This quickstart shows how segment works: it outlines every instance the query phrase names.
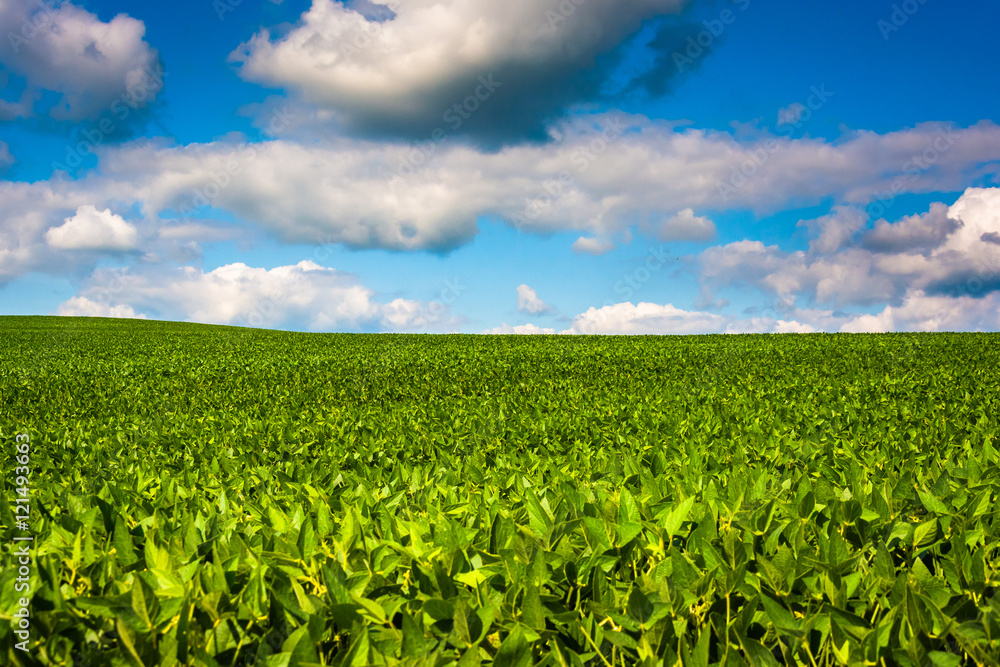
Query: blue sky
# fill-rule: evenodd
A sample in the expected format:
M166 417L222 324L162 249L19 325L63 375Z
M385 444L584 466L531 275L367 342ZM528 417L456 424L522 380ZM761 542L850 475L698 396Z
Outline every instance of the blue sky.
M623 4L601 0L369 2L230 0L164 3L6 1L0 9L0 219L0 313L142 317L300 330L545 333L652 333L978 330L1000 329L1000 103L991 36L1000 8L988 3L734 1L644 0Z

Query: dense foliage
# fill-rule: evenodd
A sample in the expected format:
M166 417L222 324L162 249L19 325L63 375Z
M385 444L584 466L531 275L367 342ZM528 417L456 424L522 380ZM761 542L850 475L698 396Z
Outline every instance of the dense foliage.
M983 334L642 337L512 337L295 334L152 322L0 317L0 440L4 445L0 613L7 620L16 604L12 560L14 435L30 434L33 553L31 650L19 651L7 622L0 623L0 663L79 665L574 665L1000 665L1000 494L998 336Z

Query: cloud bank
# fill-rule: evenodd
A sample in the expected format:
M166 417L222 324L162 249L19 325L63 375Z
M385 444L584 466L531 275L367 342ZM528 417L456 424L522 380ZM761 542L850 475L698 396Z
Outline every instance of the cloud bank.
M932 123L888 134L852 133L837 141L765 137L744 141L728 133L686 129L636 116L605 114L578 118L561 125L553 145L520 145L492 153L460 145L442 146L430 155L411 145L341 138L307 146L282 139L257 143L220 142L174 146L147 141L99 149L99 168L77 179L0 184L4 208L0 214L0 282L50 262L43 236L83 205L116 211L138 209L142 220L130 222L154 234L162 215L199 215L208 208L260 227L281 241L291 243L337 243L353 249L447 252L473 241L482 219L498 220L525 233L585 233L574 249L599 255L616 235L634 230L666 240L707 241L715 231L707 212L748 210L760 215L831 200L847 206L868 206L867 212L891 211L892 201L901 194L960 189L970 180L993 178L1000 172L1000 127L987 122L964 128ZM877 232L868 245L900 243L900 235L912 237L909 243L931 243L947 229L927 219L920 230ZM937 144L949 147L922 171L914 166Z

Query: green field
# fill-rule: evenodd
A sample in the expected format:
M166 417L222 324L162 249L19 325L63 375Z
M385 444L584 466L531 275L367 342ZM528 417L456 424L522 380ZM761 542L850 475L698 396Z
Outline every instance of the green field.
M1000 335L984 334L638 337L529 337L297 334L158 322L0 317L0 438L4 446L0 604L0 664L109 665L498 665L996 665L1000 664L1000 376ZM21 651L8 621L19 603L14 535L32 534L29 651ZM15 523L17 433L30 436L30 518L27 533Z

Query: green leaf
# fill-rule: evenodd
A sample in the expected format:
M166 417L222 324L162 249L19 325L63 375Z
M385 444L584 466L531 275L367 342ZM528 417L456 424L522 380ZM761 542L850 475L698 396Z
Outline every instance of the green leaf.
M494 658L493 663L494 667L525 667L531 664L531 658L530 647L520 626L516 626L502 643Z
M629 615L635 620L643 624L650 620L654 611L654 605L641 589L637 588L633 588L628 599L627 610Z
M787 609L781 604L767 595L761 595L760 600L771 622L778 628L787 632L798 634L801 629L801 625Z
M694 497L688 497L671 509L664 519L664 527L668 534L671 538L679 532L682 524L687 519L695 501Z
M135 552L131 536L121 516L119 515L115 517L115 528L114 532L113 543L116 553L116 558L120 565L124 567L128 567L139 560Z
M927 655L934 667L961 667L963 662L960 656L950 653L938 651L930 651Z
M540 597L537 585L529 585L526 589L522 603L521 610L523 623L529 627L538 630L545 628L545 612Z
M537 536L542 537L548 535L552 528L552 519L539 501L533 491L528 488L525 492L525 505L528 511L530 527Z
M812 491L808 491L798 504L798 513L801 518L805 519L810 516L815 506L815 497Z
M914 531L913 543L915 548L919 549L927 547L935 543L939 538L939 524L937 519L932 519L921 524Z
M624 545L628 543L642 532L642 526L636 523L620 524L616 528L619 538L619 544Z
M940 500L929 491L919 490L918 493L920 499L927 511L946 516L950 513L948 507Z
M423 602L423 611L435 621L448 620L452 619L455 613L454 605L450 602L439 599L428 599Z
M621 488L619 498L618 520L620 524L638 524L641 518L635 500L627 488Z

